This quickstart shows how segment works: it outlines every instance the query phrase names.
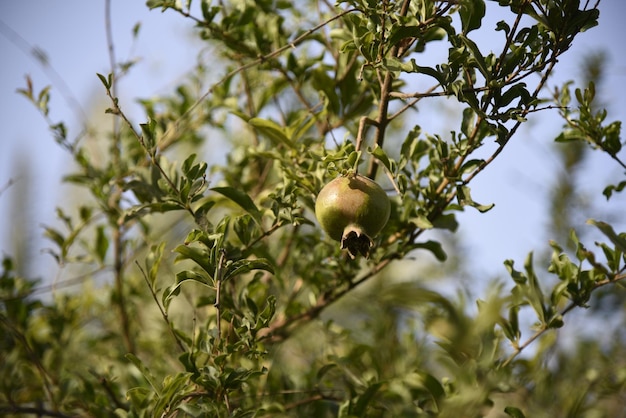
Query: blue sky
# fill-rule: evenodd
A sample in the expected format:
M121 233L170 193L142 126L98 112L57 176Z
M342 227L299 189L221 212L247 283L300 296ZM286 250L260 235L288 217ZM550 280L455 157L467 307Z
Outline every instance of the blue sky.
M3 131L0 140L0 201L0 253L12 254L12 237L23 236L34 260L35 272L42 274L51 266L51 257L40 252L49 244L42 240L42 224L56 225L54 207L65 202L64 187L60 186L61 176L69 171L69 157L53 140L44 120L27 100L15 92L24 85L26 73L32 78L36 92L47 85L53 85L50 119L67 122L71 136L80 130L80 115L63 97L56 73L67 86L68 91L89 115L96 95L103 110L106 105L104 91L95 73L109 73L103 1L63 0L52 2L23 0L0 2L0 51L3 63L0 67L0 121ZM542 112L534 115L502 155L472 186L473 197L481 203L495 203L495 209L485 214L469 210L460 215L461 231L468 253L476 262L477 272L490 276L504 273L503 260L511 258L521 262L530 250L542 251L547 248L545 202L554 178L561 168L553 153L552 139L558 134L561 123L555 113ZM132 101L137 98L169 93L194 65L199 44L190 35L193 23L172 12L149 11L143 1L112 0L112 21L117 58L139 57L140 61L127 78L121 82L122 101L138 123L144 120ZM600 93L609 109L609 120L626 120L626 58L623 45L623 20L626 15L626 3L618 0L602 0L599 26L581 35L573 47L561 60L552 87L577 76L584 53L602 48L608 52L607 80ZM585 187L596 202L585 218L598 217L608 207L601 192L605 184L623 179L623 170L598 153L585 162ZM436 112L421 108L417 117L423 117L425 128L438 129ZM26 213L13 211L15 199L26 198L30 194L37 196L36 205L32 197ZM30 51L33 46L44 51L50 63L49 68L43 68ZM613 207L626 207L625 192L610 202ZM137 21L142 24L137 42L133 43L131 32ZM18 175L20 166L29 166L28 178ZM11 178L16 183L3 190ZM527 157L533 162L531 166L523 162ZM26 194L26 186L32 183L32 189ZM443 129L441 134L446 135L450 129ZM581 224L579 229L591 228ZM484 41L489 42L488 32Z

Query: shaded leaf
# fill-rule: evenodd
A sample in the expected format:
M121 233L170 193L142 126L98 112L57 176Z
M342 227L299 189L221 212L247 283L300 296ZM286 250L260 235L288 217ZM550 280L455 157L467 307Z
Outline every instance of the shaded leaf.
M356 402L352 411L351 410L352 414L359 417L366 416L367 409L370 402L381 387L383 382L377 382L372 384L366 389L364 393L359 396Z
M522 411L518 408L510 406L506 406L508 407L505 407L504 412L509 416L513 418L525 418L525 416Z

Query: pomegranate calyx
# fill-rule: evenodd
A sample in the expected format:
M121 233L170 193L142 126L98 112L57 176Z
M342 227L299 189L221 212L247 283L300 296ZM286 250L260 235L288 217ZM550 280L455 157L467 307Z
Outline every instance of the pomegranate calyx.
M344 230L341 241L341 249L347 249L349 256L354 260L358 254L360 254L367 259L370 250L373 245L371 238L358 227L354 225L348 225Z

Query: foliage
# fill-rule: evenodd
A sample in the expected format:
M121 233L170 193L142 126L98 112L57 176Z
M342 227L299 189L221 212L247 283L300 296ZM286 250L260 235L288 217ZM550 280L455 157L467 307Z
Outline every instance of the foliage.
M196 98L193 88L215 63L205 63L168 97L141 100L146 120L134 123L120 106L118 83L133 63L116 63L109 74L98 76L110 101L111 126L105 159L88 144L105 138L71 138L65 124L47 119L50 88L35 92L31 80L21 92L46 117L56 141L72 155L77 167L64 178L89 197L70 212L57 210L63 228L46 226L52 254L62 267L75 266L83 282L80 292L56 292L50 301L34 297L39 282L18 275L9 256L3 260L0 302L2 332L0 409L3 413L66 416L128 417L161 416L261 417L266 416L409 417L418 416L618 416L626 382L625 342L617 338L605 347L590 339L570 351L557 350L557 332L572 311L608 300L623 311L626 270L626 234L601 220L588 221L606 238L592 250L571 230L572 253L554 241L548 268L540 271L531 253L521 268L511 260L504 262L512 280L494 283L473 308L463 296L451 297L427 285L425 278L441 270L422 256L428 253L449 265L446 275L464 275L442 245L458 227L457 214L469 207L486 213L493 205L473 201L470 185L503 152L523 123L538 111L561 112L565 126L557 142L584 141L624 168L620 122L606 122L607 112L593 108L594 86L575 90L576 108L571 105L570 83L553 95L546 95L548 79L579 33L596 25L600 10L575 0L343 1L334 6L325 2L255 1L201 2L195 10L190 1L148 0L149 8L178 15L194 26L198 37L219 50L225 72ZM351 259L321 233L313 215L315 196L330 178L355 168L392 190L392 216L368 258ZM440 96L460 103L454 129L448 133L426 133L409 113ZM493 28L500 48L489 52L475 40L488 8L500 8L509 14ZM428 66L420 58L433 46L449 51L446 61ZM625 179L604 189L607 198L624 190ZM231 141L226 152L210 133L218 132ZM222 151L227 161L221 165L206 162ZM95 285L95 277L111 277L105 286Z

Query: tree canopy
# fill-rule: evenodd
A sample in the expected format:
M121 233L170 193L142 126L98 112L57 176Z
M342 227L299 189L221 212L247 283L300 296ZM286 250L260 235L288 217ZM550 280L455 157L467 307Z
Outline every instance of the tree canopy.
M75 162L63 181L76 187L73 207L57 209L59 224L46 226L44 233L66 282L80 283L79 290L55 290L49 300L37 297L42 281L21 275L12 256L3 257L0 285L0 412L17 416L172 417L176 416L239 417L614 417L623 414L626 379L626 334L617 330L625 324L626 235L612 219L585 219L604 239L587 243L569 203L576 195L574 174L585 152L602 153L607 165L625 170L595 198L612 200L626 187L626 167L620 121L609 120L594 91L603 59L590 60L586 84L551 85L551 76L578 36L598 24L600 5L574 0L522 0L282 1L147 0L149 9L177 15L201 42L196 67L166 96L137 99L145 114L137 121L124 108L119 80L135 69L135 61L119 61L109 36L110 72L98 75L110 123L104 133L86 126L78 133L48 115L53 88L35 89L31 79L19 91L44 116L54 139ZM493 164L519 136L520 128L536 115L548 113L562 121L562 131L555 139L569 175L559 179L552 198L553 239L545 256L528 254L523 264L502 260L509 277L490 279L476 277L456 235L461 211L488 212L494 204L473 200L474 179L490 175ZM314 209L319 190L334 178L358 173L380 183L391 202L390 219L362 255L349 254L320 228ZM617 335L608 341L582 336L565 345L559 329L592 327L599 323ZM435 133L423 129L419 108L441 102L447 129ZM486 14L495 9L505 17L486 28ZM467 285L482 280L481 294L467 293ZM446 53L439 63L425 52L435 48ZM491 30L489 46L476 33Z

